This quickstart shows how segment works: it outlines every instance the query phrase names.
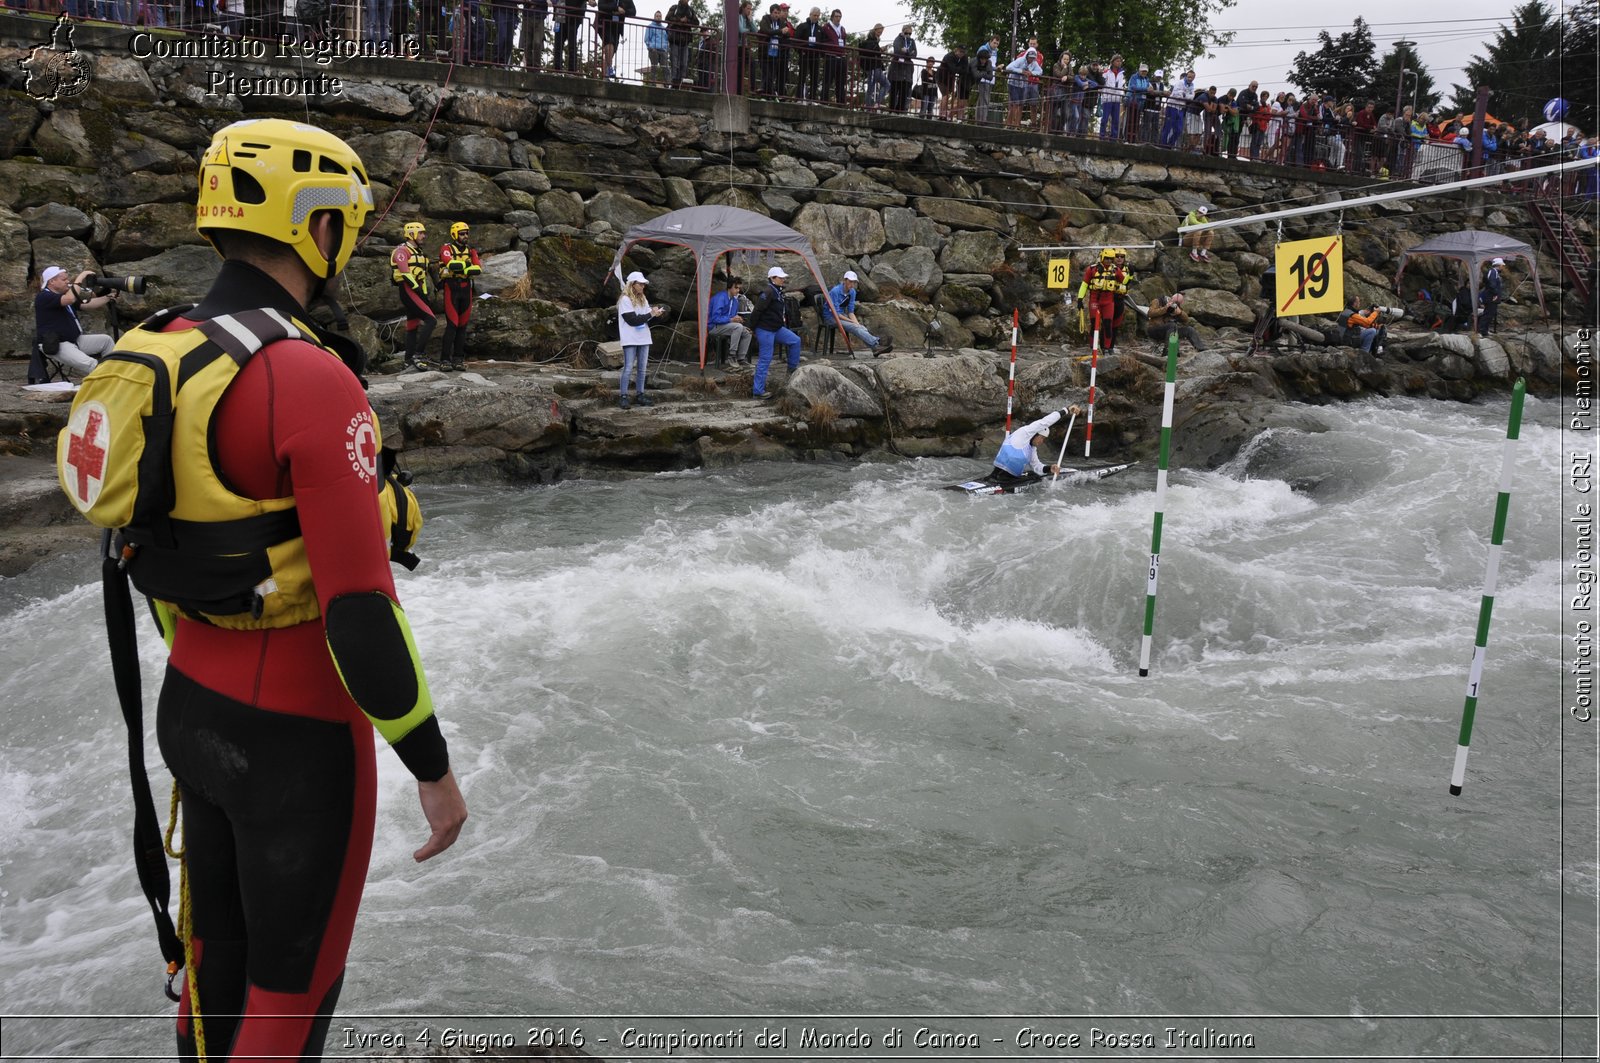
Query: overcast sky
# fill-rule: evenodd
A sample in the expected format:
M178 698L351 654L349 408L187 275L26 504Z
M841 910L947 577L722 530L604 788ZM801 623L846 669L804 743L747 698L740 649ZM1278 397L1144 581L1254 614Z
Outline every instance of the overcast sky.
M1241 0L1212 19L1216 30L1237 30L1233 43L1196 62L1197 81L1224 89L1245 86L1252 78L1275 90L1289 87L1286 76L1298 51L1314 52L1320 45L1317 33L1325 28L1333 38L1349 30L1358 14L1369 23L1380 59L1399 39L1412 40L1438 91L1448 98L1451 84L1464 81L1464 67L1472 56L1484 54L1483 41L1492 38L1500 24L1509 23L1509 8L1519 0L1409 0L1393 8L1373 0L1353 0L1349 4L1289 2L1282 0ZM909 6L890 0L834 0L843 12L845 29L863 33L878 21L887 26L886 42L910 16ZM811 5L791 0L801 19ZM1560 0L1546 0L1554 11L1565 9ZM1123 52L1134 65L1143 57Z

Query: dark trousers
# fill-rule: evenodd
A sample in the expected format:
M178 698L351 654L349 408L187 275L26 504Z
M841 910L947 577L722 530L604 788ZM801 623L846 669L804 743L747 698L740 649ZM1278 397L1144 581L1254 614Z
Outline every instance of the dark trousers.
M558 24L554 39L554 52L552 64L554 69L575 72L578 68L578 47L577 32L580 24L578 20L569 18Z

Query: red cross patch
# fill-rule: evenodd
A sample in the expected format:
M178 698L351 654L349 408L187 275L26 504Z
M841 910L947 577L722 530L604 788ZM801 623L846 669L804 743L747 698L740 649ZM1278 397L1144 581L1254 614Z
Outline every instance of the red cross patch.
M353 470L365 481L371 483L377 478L379 445L370 413L363 413L353 418L347 429L346 451Z
M67 427L68 443L64 465L64 480L70 488L70 496L77 508L86 513L95 505L103 485L111 433L110 421L106 408L98 402L91 401L82 404L74 412Z

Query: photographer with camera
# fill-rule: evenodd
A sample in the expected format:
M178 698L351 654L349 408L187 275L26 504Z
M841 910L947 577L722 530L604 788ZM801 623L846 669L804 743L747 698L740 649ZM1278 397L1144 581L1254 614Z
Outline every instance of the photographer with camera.
M86 374L96 367L99 358L112 350L115 340L108 334L85 332L78 318L78 309L97 309L111 303L117 296L116 289L98 290L94 284L96 277L92 270L84 270L72 279L63 268L51 264L41 273L41 288L35 298L35 339L48 355L79 374Z
M1398 311L1393 311L1389 308L1374 306L1363 310L1359 296L1352 293L1347 302L1347 306L1340 319L1344 329L1342 339L1344 345L1358 347L1367 354L1382 355L1387 338L1386 323L1390 320L1397 320Z

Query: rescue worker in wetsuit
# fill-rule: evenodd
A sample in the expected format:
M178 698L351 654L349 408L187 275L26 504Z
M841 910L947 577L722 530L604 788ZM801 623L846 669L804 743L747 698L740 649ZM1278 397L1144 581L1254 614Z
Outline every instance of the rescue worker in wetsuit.
M450 240L442 246L439 255L439 268L442 281L446 321L441 348L442 367L459 372L464 370L466 329L472 313L475 291L474 279L482 271L478 253L467 243L471 229L465 221L457 221L450 226Z
M194 960L182 994L177 1025L180 1058L194 1058L200 1031L208 1058L318 1059L339 994L371 850L376 796L375 726L414 777L431 836L412 856L423 861L453 845L467 817L411 631L396 596L379 490L379 428L357 378L308 326L305 307L347 263L373 200L364 165L342 140L310 125L270 119L237 122L217 131L201 162L198 229L225 260L201 304L127 334L118 348L137 349L155 327L185 341L217 318L231 335L238 328L291 324L220 385L195 387L207 371L200 367L179 396L173 436L174 528L182 528L169 564L191 586L157 610L172 650L156 714L160 750L180 788ZM267 538L252 508L292 518L264 551L271 570L246 611L205 605L211 563L241 547L240 537ZM139 583L143 547L128 568Z
M1128 266L1128 252L1120 247L1115 249L1114 265L1118 274L1116 285L1113 292L1113 331L1120 330L1124 324L1127 305L1127 291L1132 279L1132 273Z
M425 367L425 353L436 319L431 303L431 282L427 259L421 245L427 230L422 222L408 222L403 227L404 241L391 252L391 281L396 286L402 312L405 316L405 369L419 369Z
M1059 464L1046 467L1038 456L1037 448L1048 439L1051 427L1064 417L1077 414L1079 410L1076 404L1050 413L1008 434L994 460L994 466L987 479L1001 485L1036 482L1048 471L1052 474L1059 473Z
M1116 249L1108 247L1102 250L1098 262L1085 269L1080 288L1080 297L1086 296L1091 328L1098 315L1101 350L1108 353L1114 348L1118 309L1116 297L1120 285L1125 292L1125 280L1116 265Z

